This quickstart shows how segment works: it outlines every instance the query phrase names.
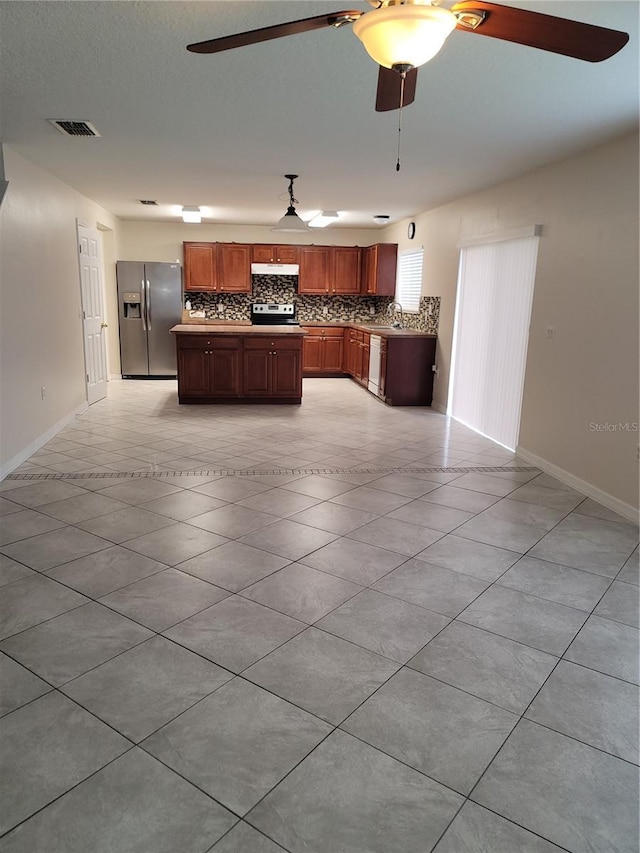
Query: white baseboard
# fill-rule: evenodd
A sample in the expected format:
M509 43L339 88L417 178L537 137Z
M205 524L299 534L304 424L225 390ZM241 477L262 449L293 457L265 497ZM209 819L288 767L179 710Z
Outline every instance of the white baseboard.
M117 380L121 380L123 376L119 373L115 373L113 374L109 374L108 381Z
M519 446L515 450L516 455L532 463L541 470L563 483L615 512L634 523L638 524L638 509L615 497L535 454Z
M51 428L41 435L15 456L0 469L0 481L2 480L15 469L55 436L60 430L72 421L75 417L88 409L88 403L84 402L70 413L51 427Z

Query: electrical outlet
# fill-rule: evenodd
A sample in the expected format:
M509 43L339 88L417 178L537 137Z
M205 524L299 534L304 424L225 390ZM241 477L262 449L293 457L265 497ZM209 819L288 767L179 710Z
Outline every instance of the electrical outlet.
M324 305L326 306L323 306L322 311L323 315L327 316L329 312L328 306Z
M220 302L219 302L217 306L218 313L224 313L224 303Z
M46 389L43 385L40 390L41 392L41 398L43 401L46 397Z
M376 311L375 307L372 305L370 306L369 307L369 312L371 316L375 315Z
M545 335L546 339L552 340L554 338L555 334L555 327L550 325L547 325L545 329Z

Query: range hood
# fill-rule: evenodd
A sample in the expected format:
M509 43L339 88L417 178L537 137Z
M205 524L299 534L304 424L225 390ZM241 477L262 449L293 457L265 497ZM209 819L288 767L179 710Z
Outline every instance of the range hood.
M298 276L299 272L299 265L297 264L269 263L251 263L251 273L255 275L269 275L292 276Z

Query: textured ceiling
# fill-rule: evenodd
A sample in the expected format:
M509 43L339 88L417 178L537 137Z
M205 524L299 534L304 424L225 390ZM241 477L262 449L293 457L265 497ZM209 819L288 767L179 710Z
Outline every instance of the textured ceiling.
M595 65L456 31L436 58L420 70L415 103L403 111L402 170L396 174L397 112L378 114L373 109L378 70L348 27L324 30L208 56L189 54L184 47L191 42L346 8L369 8L360 2L267 2L187 0L136 2L2 0L0 10L3 141L124 219L175 219L178 204L204 205L209 222L272 224L284 213L288 171L301 175L294 188L303 219L320 208L346 211L340 222L351 227L374 226L372 214L387 213L395 221L586 148L632 129L638 123L638 4L632 0L587 0L509 4L631 32L631 41L618 56ZM65 138L45 121L50 118L89 120L102 135L99 139ZM135 201L141 198L158 199L159 208L145 208Z

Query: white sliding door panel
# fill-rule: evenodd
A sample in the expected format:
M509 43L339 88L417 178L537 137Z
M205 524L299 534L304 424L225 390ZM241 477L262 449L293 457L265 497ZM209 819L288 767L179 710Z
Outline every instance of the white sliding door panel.
M454 335L454 348L448 411L454 418L512 450L516 447L518 438L531 309L539 237L534 236L464 247L461 251Z

